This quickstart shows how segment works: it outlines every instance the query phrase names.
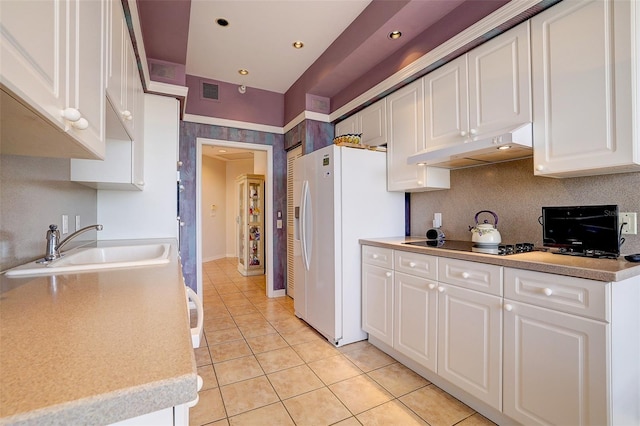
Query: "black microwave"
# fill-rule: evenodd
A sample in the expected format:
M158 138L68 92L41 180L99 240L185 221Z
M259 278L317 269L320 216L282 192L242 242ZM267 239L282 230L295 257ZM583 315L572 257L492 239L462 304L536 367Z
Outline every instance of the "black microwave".
M618 257L620 253L618 205L593 205L588 206L542 207L543 243L545 247L558 248L560 253L599 257Z

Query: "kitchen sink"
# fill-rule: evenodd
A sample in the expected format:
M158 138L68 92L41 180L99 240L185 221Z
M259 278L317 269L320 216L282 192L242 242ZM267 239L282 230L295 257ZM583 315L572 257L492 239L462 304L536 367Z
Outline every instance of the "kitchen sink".
M76 249L68 251L60 258L47 263L41 263L31 262L6 271L5 276L39 275L48 274L70 273L83 271L157 265L169 263L170 243L153 243L155 244L129 245L83 248Z

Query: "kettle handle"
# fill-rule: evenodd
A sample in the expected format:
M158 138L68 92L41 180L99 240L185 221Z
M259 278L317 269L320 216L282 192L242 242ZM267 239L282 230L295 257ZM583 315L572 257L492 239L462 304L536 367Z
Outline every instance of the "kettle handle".
M481 210L483 211L479 211L475 216L475 220L476 226L478 223L478 216L482 213L490 213L494 218L494 227L497 227L498 219L497 215L494 212L486 210ZM484 223L487 223L486 219Z

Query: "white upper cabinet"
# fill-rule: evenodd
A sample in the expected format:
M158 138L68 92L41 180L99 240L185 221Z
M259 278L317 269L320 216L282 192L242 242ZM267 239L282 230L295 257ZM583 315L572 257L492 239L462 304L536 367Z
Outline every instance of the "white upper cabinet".
M382 99L359 112L336 124L335 129L335 136L339 136L349 134L362 134L361 143L366 145L373 146L383 145L387 143L386 104L386 99Z
M358 133L362 133L362 143L371 146L377 146L387 144L386 106L386 99L383 99L366 108L357 114L358 118Z
M132 45L121 2L113 1L110 6L109 21L109 41L107 75L107 85L106 89L107 97L113 106L117 116L124 126L131 139L136 139L137 127L142 127L142 119L143 115L137 112L138 104L140 102L138 92L142 91L136 57Z
M113 0L110 4L108 14L108 26L109 30L107 56L106 87L106 94L114 109L118 111L119 119L123 120L121 113L126 110L126 54L126 44L129 38L128 29L126 23L122 6L120 2Z
M358 130L358 117L356 113L339 122L335 126L335 136L341 136L349 134L355 134L360 133Z
M469 116L468 111L467 56L465 55L426 75L424 79L425 89L425 121L426 125L425 148L434 148L461 143L468 139Z
M598 1L561 2L531 19L532 42L534 125L534 166L536 175L555 177L569 177L616 173L640 170L640 138L637 133L639 128L640 76L638 40L640 20L640 3L633 1L596 0Z
M3 115L2 152L9 154L62 157L99 158L104 157L105 111L104 95L105 67L105 30L106 0L86 1L75 0L64 2L51 0L41 1L11 1L0 1L1 30L0 35L0 79L3 91L2 97Z
M137 60L131 43L122 5L120 1L110 1L107 15L108 39L106 75L107 86L106 91L106 153L103 161L72 159L70 170L70 179L97 189L141 190L144 186L144 137L143 133L144 101L144 93L137 66Z
M428 150L459 144L489 136L531 121L531 86L529 24L525 22L425 76L425 145Z
M531 91L530 36L529 22L524 22L518 26L470 51L468 57L469 111L469 134L480 136L513 128L532 121Z
M388 191L422 191L438 189L448 189L450 185L449 170L423 166L407 164L407 157L425 149L424 140L423 80L420 79L391 94L387 98L387 113L389 141L387 147L387 167Z

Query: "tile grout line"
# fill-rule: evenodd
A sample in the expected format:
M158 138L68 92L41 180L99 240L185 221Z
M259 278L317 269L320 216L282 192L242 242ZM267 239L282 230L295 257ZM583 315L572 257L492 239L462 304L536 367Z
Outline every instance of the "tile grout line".
M206 286L211 288L216 293L215 301L221 303L229 317L235 326L214 331L221 331L227 329L236 328L242 338L221 342L221 344L242 340L251 353L215 362L211 350L211 344L204 333L210 364L215 378L225 414L224 418L212 421L213 423L224 420L228 423L230 418L235 417L276 404L281 404L291 421L296 424L292 414L287 407L285 401L325 388L332 394L341 405L352 415L335 423L339 423L352 417L361 424L357 416L375 409L390 402L399 403L403 410L407 410L428 425L427 420L423 418L415 411L399 399L416 391L431 386L441 389L426 379L426 383L397 396L380 382L369 374L400 362L391 357L392 362L375 368L369 371L365 371L351 360L346 354L362 349L356 347L349 351L343 351L336 347L338 354L331 356L340 356L353 365L359 372L357 376L349 377L330 384L325 383L318 374L309 364L318 361L331 357L325 357L306 361L294 346L312 342L312 340L298 343L293 345L284 337L283 333L293 333L280 330L275 324L289 320L276 320L268 319L264 312L269 311L271 306L277 306L283 309L295 319L302 323L301 327L295 329L307 329L311 331L324 342L325 339L305 322L296 317L292 304L287 297L270 299L263 294L265 282L246 282L234 281L227 273L225 268L217 266L216 268L202 268L207 277ZM242 412L229 417L221 388L253 379L264 376L278 400L274 402ZM363 376L384 390L392 398L357 413L348 408L335 392L329 387L341 382ZM276 335L286 343L285 347L258 352L250 345L247 337L241 327L246 329L251 327L251 321L242 326L237 322L239 317L252 314L232 314L233 306L226 305L242 299L249 302L251 308L256 314L260 314L261 320L274 330L274 333L259 334L249 338L255 338L271 335ZM323 386L313 389L282 399L269 376L301 366L305 366ZM261 375L221 385L214 365L251 356L255 360L263 375ZM301 360L303 364L288 367L268 373L258 359L259 354L271 352L289 347ZM457 421L455 425L462 423L479 413L469 407L472 412L467 416ZM241 298L224 301L223 295L240 294ZM224 287L230 290L232 285L236 291L220 293L218 287ZM216 284L212 282L213 269L217 273ZM219 274L224 274L227 280L219 280ZM328 346L335 347L328 342L325 342ZM265 301L270 304L263 305ZM230 264L234 262L224 262ZM262 297L257 296L262 293Z

